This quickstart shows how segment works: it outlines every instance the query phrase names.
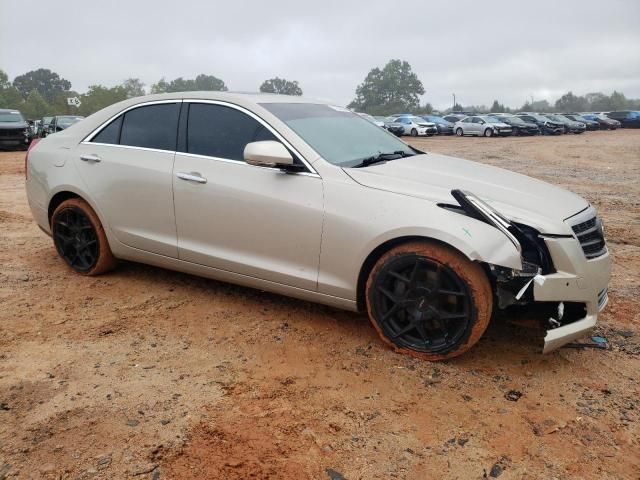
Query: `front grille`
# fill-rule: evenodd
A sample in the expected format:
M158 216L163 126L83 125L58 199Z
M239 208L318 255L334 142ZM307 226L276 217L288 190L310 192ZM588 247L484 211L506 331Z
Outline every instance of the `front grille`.
M13 128L15 129L0 129L0 137L6 137L17 138L24 137L25 133L25 129L17 129Z
M580 244L587 259L591 259L596 258L602 255L606 252L606 246L602 228L602 222L595 216L586 221L572 226L573 231Z

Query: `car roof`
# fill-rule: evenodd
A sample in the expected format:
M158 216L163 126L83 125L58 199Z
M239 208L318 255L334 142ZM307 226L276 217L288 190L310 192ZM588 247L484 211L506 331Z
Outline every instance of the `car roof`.
M0 113L19 113L21 112L17 109L0 109Z

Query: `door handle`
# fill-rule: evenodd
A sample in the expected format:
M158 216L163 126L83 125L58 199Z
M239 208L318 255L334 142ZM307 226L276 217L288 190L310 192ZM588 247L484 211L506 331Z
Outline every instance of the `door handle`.
M101 159L98 155L92 154L85 154L80 156L80 160L87 162L94 163L98 163L102 160Z
M207 179L203 177L197 172L179 172L175 175L179 178L183 180L203 184L207 183Z

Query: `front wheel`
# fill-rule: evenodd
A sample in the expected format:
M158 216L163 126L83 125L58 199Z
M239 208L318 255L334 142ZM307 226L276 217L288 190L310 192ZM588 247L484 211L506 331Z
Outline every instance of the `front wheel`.
M462 128L457 128L455 133L456 133L457 136L461 137L463 136L463 132Z
M418 136L418 133L416 129L414 127L411 131L411 136L415 137Z
M471 261L451 248L440 244L418 241L397 246L382 256L376 263L369 276L366 286L366 300L369 317L383 341L399 352L432 361L448 359L466 352L479 340L488 326L492 310L492 290L487 277L480 265Z
M76 272L85 275L96 275L107 272L115 267L116 261L110 249L106 235L100 221L92 208L83 200L79 198L72 198L61 203L55 210L51 219L52 234L55 247L58 253L67 264Z
M492 137L494 132L493 133L493 129L489 128L487 128L484 132L484 136L487 137Z
M518 127L513 127L512 134L514 136L519 136L520 134Z

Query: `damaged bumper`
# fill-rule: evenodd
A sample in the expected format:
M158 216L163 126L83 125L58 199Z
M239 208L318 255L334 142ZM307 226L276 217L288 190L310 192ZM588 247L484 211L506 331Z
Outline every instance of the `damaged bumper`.
M557 273L541 276L544 281L533 281L533 297L535 302L574 302L584 304L586 313L585 317L566 323L559 321L560 325L547 331L544 341L543 353L548 353L576 339L586 335L594 328L597 323L599 313L606 305L608 301L607 290L611 273L611 258L608 252L596 258L587 260L578 241L573 238L545 238L545 242L549 250Z

